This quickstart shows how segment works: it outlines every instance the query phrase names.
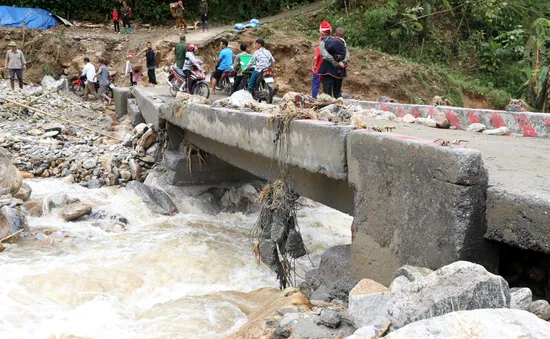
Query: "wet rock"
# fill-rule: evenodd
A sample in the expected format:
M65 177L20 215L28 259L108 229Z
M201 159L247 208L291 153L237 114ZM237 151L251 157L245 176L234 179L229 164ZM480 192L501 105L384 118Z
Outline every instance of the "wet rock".
M61 212L61 216L64 220L68 221L72 221L81 217L85 215L87 215L91 214L92 210L92 206L86 203L82 202L76 202L66 206Z
M102 185L101 184L99 179L92 179L88 181L87 186L90 189L96 189L101 188Z
M44 238L40 240L41 245L45 247L49 247L53 246L55 242L53 238L49 236L45 236Z
M279 261L277 251L277 247L276 243L272 240L264 240L260 245L260 258L262 262L266 265L271 268L276 268Z
M474 124L470 124L467 128L467 131L476 132L483 132L486 128L487 127L483 124L479 123L472 123Z
M20 230L28 231L29 228L25 216L18 210L11 207L5 206L0 209L0 213L6 218L2 218L2 221L7 222L9 229L9 234L12 234ZM16 241L20 236L15 236L10 238L10 242ZM4 225L0 225L0 228L4 231L0 231L0 232L5 233L5 223Z
M538 317L543 320L548 321L550 320L550 306L547 300L538 300L531 303L528 309L529 312L532 313Z
M42 206L42 202L34 201L28 201L23 204L23 208L27 215L35 217L41 217L43 214Z
M19 190L22 184L22 177L17 168L13 165L11 161L11 157L4 149L0 147L0 189L5 188L9 189L11 194L16 194Z
M394 293L396 293L401 292L404 288L410 284L410 280L406 277L404 276L398 276L398 277L394 279L390 285L389 289Z
M23 201L27 201L30 197L32 192L32 187L31 189L30 185L25 182L23 182L18 192L15 194L14 195L15 198L20 199Z
M323 325L333 328L337 328L338 326L341 322L341 317L339 313L339 312L333 310L327 309L322 309L320 313L320 319Z
M148 186L142 183L135 181L133 181L126 185L126 190L134 193L139 196L146 205L151 211L165 215L173 215L177 213L177 208L173 202L170 198L165 192L160 189L153 187Z
M501 136L505 135L509 135L510 133L509 129L506 127L502 127L495 129L491 129L485 130L484 129L483 134L488 135L497 135Z
M295 258L299 258L307 254L307 250L306 249L301 235L296 229L292 228L288 233L288 238L287 238L285 247L286 251L290 257Z
M424 320L418 321L401 328L389 334L383 338L392 339L428 338L433 339L466 338L548 338L548 333L550 333L550 323L546 322L527 312L521 310L503 309L479 309L481 310L462 311L454 312Z
M510 288L510 295L511 298L510 303L510 308L524 310L528 311L530 306L532 302L532 291L528 288Z
M285 243L288 234L285 226L282 222L278 221L276 221L271 224L270 235L270 239L277 243L277 244L281 244L281 245Z
M48 212L55 208L60 208L66 206L68 203L69 199L67 194L60 192L62 193L57 193L47 197L44 202L44 205L47 212Z
M407 115L403 116L402 121L408 123L413 123L417 120L416 119L412 114L405 114Z
M400 328L410 323L456 311L489 308L510 308L510 297L508 284L502 277L489 273L482 266L464 261L459 261L436 270L427 276L414 281L393 297L388 306L388 314L394 328Z
M383 327L388 322L387 306L392 296L390 290L384 286L370 279L362 279L351 291L349 297L349 305L348 312L356 327L359 328L366 326L373 326L377 328Z
M132 173L129 171L125 170L121 170L120 172L120 176L122 180L127 181L131 180L132 178Z
M0 239L1 239L9 235L10 233L10 226L8 220L8 218L2 213L0 213Z

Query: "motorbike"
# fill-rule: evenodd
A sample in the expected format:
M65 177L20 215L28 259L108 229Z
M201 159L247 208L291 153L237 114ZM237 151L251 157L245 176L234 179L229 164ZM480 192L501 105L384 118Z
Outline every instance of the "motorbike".
M179 91L185 92L190 94L202 96L208 98L210 94L210 89L209 85L205 80L205 74L200 64L196 63L193 63L191 72L189 76L191 80L189 88L187 88L187 82L183 70L174 65L170 66L170 74L168 78L168 83L171 95L175 97Z
M232 71L224 71L221 76L220 81L218 85L220 89L228 95L230 96L233 83L232 81L231 83L231 79L234 79L234 72Z
M274 80L273 75L270 68L262 71L256 79L256 81L252 95L256 100L260 101L264 101L271 104L275 95L279 89L279 86L277 85L273 88ZM239 86L238 90L246 90L252 73L251 69L243 71L243 77ZM229 80L232 87L234 81L234 77L230 77Z
M72 83L72 87L71 88L74 93L80 96L83 96L85 87L86 77L87 76L83 76L79 75ZM111 83L109 83L109 89L107 92L107 96L112 99L113 97L113 89L115 86ZM98 92L99 88L99 81L95 81L95 87L96 93Z

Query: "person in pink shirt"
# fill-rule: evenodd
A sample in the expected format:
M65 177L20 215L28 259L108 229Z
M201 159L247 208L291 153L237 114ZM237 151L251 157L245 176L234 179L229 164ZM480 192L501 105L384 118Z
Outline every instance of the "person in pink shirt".
M321 83L321 79L318 73L319 68L323 60L323 59L320 53L320 48L321 47L317 46L314 53L314 58L312 68L313 73L312 86L312 97L316 99L318 94ZM322 41L322 36L318 41Z
M113 20L115 33L120 33L120 23L119 14L116 8L113 8L112 17Z

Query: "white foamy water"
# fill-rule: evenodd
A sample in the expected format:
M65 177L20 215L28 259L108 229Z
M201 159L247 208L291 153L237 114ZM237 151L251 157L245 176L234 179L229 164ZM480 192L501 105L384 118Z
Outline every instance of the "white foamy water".
M102 338L132 339L217 338L224 338L235 332L246 320L245 313L223 296L232 291L249 292L262 287L279 287L274 275L265 265L257 267L248 235L258 215L251 215L224 213L216 215L200 213L208 207L193 197L178 196L175 201L182 213L169 217L151 213L138 197L122 189L106 188L91 190L57 180L28 180L33 189L32 199L40 199L57 192L67 192L70 197L76 197L93 205L95 210L103 208L112 213L117 213L129 219L125 233L109 233L94 225L94 220L69 223L53 214L28 219L31 230L43 227L56 227L71 234L63 240L58 239L52 248L31 237L18 241L17 246L0 253L0 338ZM314 264L318 264L321 253L329 247L350 242L351 217L326 207L315 204L298 211L300 228ZM308 259L301 259L304 269L312 268Z

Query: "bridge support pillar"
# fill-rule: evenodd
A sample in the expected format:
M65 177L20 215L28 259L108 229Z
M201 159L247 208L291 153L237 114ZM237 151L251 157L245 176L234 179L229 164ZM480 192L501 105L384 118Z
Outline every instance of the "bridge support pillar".
M348 135L347 151L348 159L348 177L355 189L355 232L351 253L352 271L360 277L367 277L389 286L397 267L407 264L435 269L458 260L467 260L482 264L493 272L498 268L498 254L494 244L483 238L485 231L485 200L488 177L482 161L480 152L466 148L438 146L429 141L402 136L372 132L354 131Z

